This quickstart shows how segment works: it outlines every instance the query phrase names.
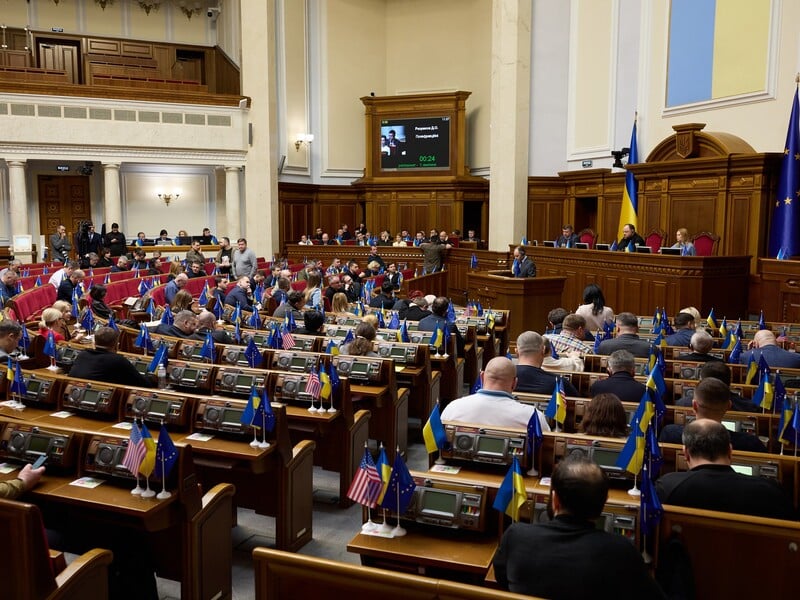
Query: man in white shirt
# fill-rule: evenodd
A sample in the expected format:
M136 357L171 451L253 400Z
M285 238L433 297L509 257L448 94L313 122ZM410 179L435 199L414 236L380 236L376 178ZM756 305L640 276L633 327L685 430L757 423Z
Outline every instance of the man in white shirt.
M62 281L70 276L74 270L79 268L79 264L74 261L70 261L65 264L65 266L52 274L49 280L49 284L53 285L57 289L59 288Z

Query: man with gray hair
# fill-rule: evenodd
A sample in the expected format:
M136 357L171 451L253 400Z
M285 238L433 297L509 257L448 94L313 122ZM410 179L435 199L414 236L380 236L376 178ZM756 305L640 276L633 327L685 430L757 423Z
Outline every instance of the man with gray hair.
M638 337L638 320L637 316L629 312L623 312L616 315L615 321L616 325L616 336L600 343L597 353L603 355L609 355L618 350L625 350L637 357L645 358L649 356L650 345L648 341Z
M9 319L5 319L0 322L0 360L7 361L10 355L16 350L22 335L22 326L19 322Z
M557 377L541 368L545 355L545 338L536 332L526 331L518 336L516 344L519 359L516 369L517 383L515 391L548 394L552 394L557 381ZM567 396L577 396L578 392L569 380L564 379L564 391Z
M702 362L715 361L721 361L721 358L709 354L713 346L713 338L705 331L700 330L695 332L692 336L688 347L693 351L690 353L683 353L678 356L678 359L682 360Z
M635 358L628 350L617 350L608 357L608 363L607 367L610 377L596 381L590 388L590 395L594 397L603 393L615 394L624 402L639 402L647 387L634 379L635 367Z
M188 281L189 277L184 273L179 273L174 279L165 285L164 292L165 302L171 305L173 300L179 291L184 288Z
M194 312L187 310L179 311L174 317L173 325L167 325L163 323L159 325L156 332L160 334L186 339L192 339L197 327L197 318Z
M441 414L441 420L471 423L487 426L526 428L535 409L532 405L520 403L512 395L516 382L516 371L512 362L507 357L495 357L487 363L481 375L482 387L478 392L452 401L445 407ZM541 411L537 411L543 431L550 431L546 419Z
M663 503L701 509L781 519L797 520L797 514L783 489L776 483L765 478L738 473L731 467L732 450L730 434L722 424L712 419L698 419L686 425L682 433L683 451L689 470L664 474L656 483L657 494Z
M548 334L547 337L555 349L558 354L575 351L585 354L593 354L593 347L583 341L585 333L586 321L584 317L573 313L568 315L563 319L561 332L554 334Z

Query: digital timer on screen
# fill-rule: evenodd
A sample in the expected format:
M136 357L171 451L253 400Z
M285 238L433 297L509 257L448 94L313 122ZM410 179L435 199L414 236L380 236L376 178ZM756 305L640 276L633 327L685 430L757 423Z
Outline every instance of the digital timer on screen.
M381 135L379 148L381 160L381 169L385 171L414 169L419 170L446 170L450 168L450 117L437 117L381 120Z

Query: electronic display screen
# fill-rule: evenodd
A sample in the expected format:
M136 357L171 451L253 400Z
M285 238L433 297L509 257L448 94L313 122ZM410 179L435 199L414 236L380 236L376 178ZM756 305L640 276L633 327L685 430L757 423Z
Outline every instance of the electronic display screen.
M350 370L351 374L360 374L364 375L368 373L369 365L368 363L353 362Z
M84 402L97 402L100 392L99 390L91 389L87 388L84 390L83 399Z
M29 436L27 450L31 452L46 453L51 438L48 436L34 435Z
M750 476L754 476L754 469L752 465L731 464L731 468L736 472L742 474Z
M381 170L386 171L415 170L448 170L450 166L450 117L446 116L381 120L379 151L381 160Z
M146 376L148 364L146 362L142 361L136 361L135 363L134 361L134 366L139 373Z
M196 380L198 376L198 370L193 368L185 368L183 372L182 379L189 380Z
M222 423L225 425L240 425L241 421L241 417L244 411L240 409L233 409L227 408L223 411L222 418Z
M148 413L152 414L156 414L165 415L169 406L169 402L160 400L153 399L150 403Z
M406 352L404 347L392 347L390 350L390 356L396 358L405 358L406 356Z
M425 488L422 493L420 513L425 514L430 514L445 515L455 517L458 506L459 497L456 493L444 491L440 491L430 488Z
M33 379L29 379L26 383L26 388L29 394L34 395L38 395L41 386L41 382Z
M254 380L254 376L245 374L238 374L236 380L236 387L252 387Z
M293 368L299 367L305 370L306 364L306 358L302 357L292 357L290 363L290 367Z
M506 449L506 439L498 437L482 436L478 436L477 445L477 450L478 454L489 454L503 457Z
M594 448L592 455L593 462L602 467L616 467L617 460L621 451L599 448Z

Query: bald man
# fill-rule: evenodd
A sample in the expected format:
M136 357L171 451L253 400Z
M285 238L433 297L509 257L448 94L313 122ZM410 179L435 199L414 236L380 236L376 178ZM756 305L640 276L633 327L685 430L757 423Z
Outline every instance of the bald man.
M526 428L534 410L533 406L518 402L512 394L517 382L515 365L506 357L496 357L489 361L481 374L482 388L476 393L454 400L447 405L441 415L442 421L456 421L488 426L522 428ZM550 430L543 413L538 412L543 431Z
M752 349L741 354L740 360L741 364L747 365L751 355L757 363L762 355L771 368L800 368L800 354L788 351L778 347L775 335L772 331L766 330L760 330L755 334L750 346Z

